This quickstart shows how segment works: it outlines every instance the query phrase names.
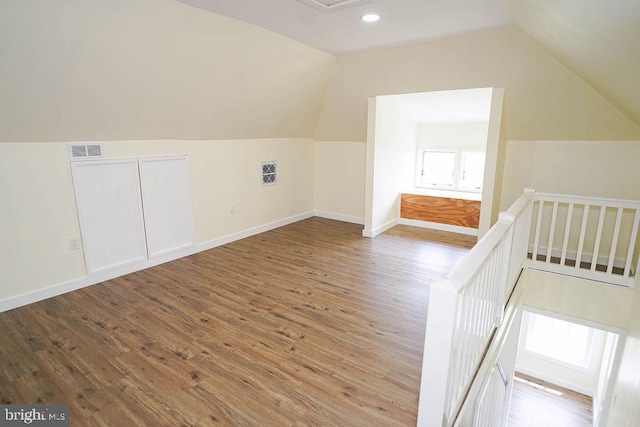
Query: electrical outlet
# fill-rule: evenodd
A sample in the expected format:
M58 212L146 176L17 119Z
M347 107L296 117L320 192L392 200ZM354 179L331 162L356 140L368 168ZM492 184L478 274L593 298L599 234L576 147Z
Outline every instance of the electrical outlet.
M231 206L229 209L230 214L234 215L235 213L236 215L236 208L235 206Z
M70 238L69 240L69 244L70 250L76 250L80 249L80 239L76 237L74 238Z

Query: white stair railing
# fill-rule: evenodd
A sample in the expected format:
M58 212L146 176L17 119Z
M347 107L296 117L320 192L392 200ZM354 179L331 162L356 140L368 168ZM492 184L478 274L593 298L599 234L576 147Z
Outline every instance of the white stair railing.
M418 416L418 427L492 425L499 419L504 420L510 389L500 385L496 366L513 321L517 324L521 288L512 294L521 270L526 267L619 285L634 287L638 279L637 269L640 262L640 202L537 193L528 188L524 193L465 257L447 278L432 285L429 302Z
M509 260L509 270L507 283L513 286L517 280L520 273L526 261L529 248L529 238L531 227L534 205L531 199L535 200L535 190L531 188L526 188L523 195L509 208L507 212L501 214L503 218L508 218L513 224L513 233L511 254ZM505 302L509 295L508 293L505 297ZM508 287L507 291L511 291Z
M636 272L640 255L638 237L640 221L640 202L625 200L607 199L537 193L535 197L535 226L532 232L532 243L529 249L532 258L527 265L531 268L629 287L634 287L637 279Z
M478 408L475 414L474 421L474 425L480 427L498 427L502 425L503 415L502 409L503 407L502 403L505 401L508 387L499 370L497 362L491 370L488 378L480 396L478 403Z
M502 427L506 426L515 370L515 364L522 314L521 302L522 294L522 287L518 282L506 306L503 322L494 336L465 399L459 414L454 423L454 427Z
M506 299L511 292L526 257L534 192L528 189L508 212L501 214L498 221L463 259L447 279L436 283L431 287L426 333L418 418L418 426L431 426L452 425L463 403L495 331L502 322Z

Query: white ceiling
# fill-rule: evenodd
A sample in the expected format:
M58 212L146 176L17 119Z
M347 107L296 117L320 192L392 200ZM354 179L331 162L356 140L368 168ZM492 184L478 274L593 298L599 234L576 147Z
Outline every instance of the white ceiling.
M327 52L338 55L388 46L394 46L441 38L457 34L463 34L489 28L511 25L512 21L503 8L500 0L371 0L355 6L328 13L315 9L296 0L176 0L186 4L259 26ZM377 23L364 23L359 18L366 13L377 13L382 17Z

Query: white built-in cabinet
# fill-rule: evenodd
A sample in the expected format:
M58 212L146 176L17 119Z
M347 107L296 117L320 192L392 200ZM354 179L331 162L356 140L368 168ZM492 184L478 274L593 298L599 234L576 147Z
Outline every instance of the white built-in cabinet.
M87 274L93 274L138 263L192 246L193 242L192 207L187 156L172 156L96 161L83 161L71 162L71 167L85 258Z
M150 258L161 256L193 245L192 210L188 164L186 156L176 157L139 158L140 177L148 253Z

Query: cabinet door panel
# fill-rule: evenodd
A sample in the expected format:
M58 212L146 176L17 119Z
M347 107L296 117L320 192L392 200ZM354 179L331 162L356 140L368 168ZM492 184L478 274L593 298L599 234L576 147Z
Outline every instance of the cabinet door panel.
M87 274L92 274L145 260L147 256L137 162L135 159L121 160L72 162L71 165L84 251Z
M188 163L186 156L176 156L139 159L140 165L140 174L148 250L150 258L156 257L188 247L193 245L192 208Z

